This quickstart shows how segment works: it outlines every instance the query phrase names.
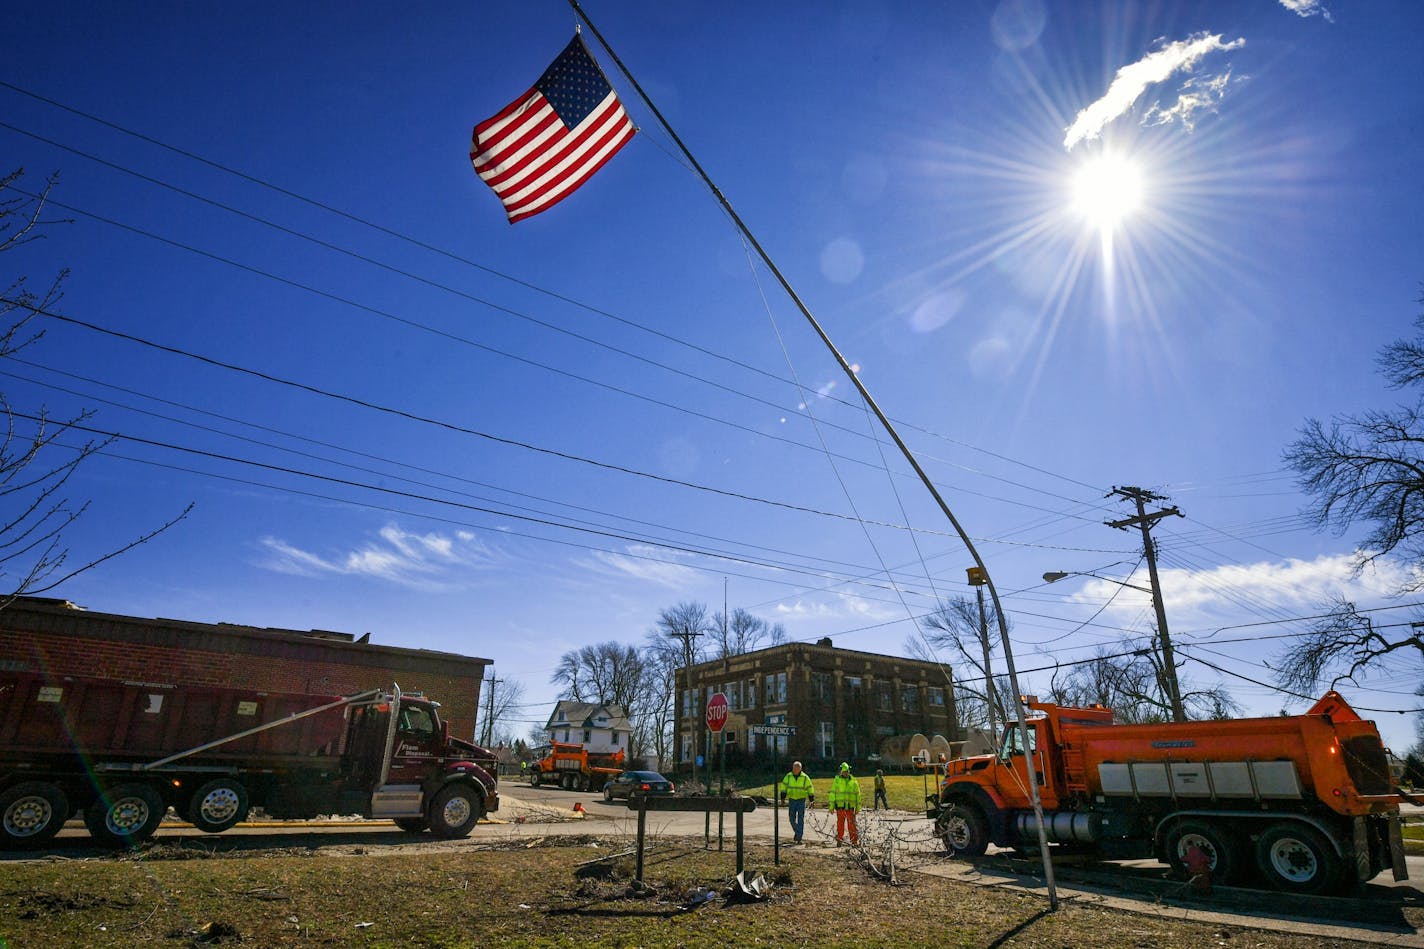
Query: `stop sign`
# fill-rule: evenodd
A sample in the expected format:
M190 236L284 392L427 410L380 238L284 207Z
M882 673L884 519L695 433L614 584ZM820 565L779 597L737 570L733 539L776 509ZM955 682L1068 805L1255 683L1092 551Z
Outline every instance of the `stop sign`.
M712 732L720 732L726 723L728 715L728 700L724 693L719 692L713 694L708 701L706 711L706 721L709 728Z

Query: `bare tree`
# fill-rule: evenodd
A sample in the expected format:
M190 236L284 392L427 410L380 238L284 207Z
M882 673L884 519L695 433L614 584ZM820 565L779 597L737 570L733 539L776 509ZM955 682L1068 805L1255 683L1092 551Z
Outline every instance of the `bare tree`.
M600 704L616 704L627 710L635 703L643 681L644 665L643 658L635 647L615 641L588 645L566 653L562 656L551 677L551 681L564 687L561 697L580 702Z
M1320 527L1341 533L1357 522L1371 527L1357 559L1359 568L1380 556L1395 553L1412 566L1424 565L1424 413L1424 402L1417 397L1409 404L1390 409L1333 417L1328 424L1308 418L1298 439L1285 449L1283 461L1297 473L1300 487L1313 499L1307 511ZM1378 368L1394 387L1404 389L1424 383L1424 315L1415 320L1416 337L1387 344L1378 357ZM1424 572L1411 571L1402 592L1410 592L1424 587Z
M485 698L484 709L486 717L484 732L486 745L501 744L512 745L516 738L516 720L521 709L526 688L520 679L488 679L486 685L491 692Z
M1168 722L1173 720L1164 658L1156 635L1150 642L1134 650L1127 639L1115 646L1100 646L1094 659L1055 671L1048 693L1055 703L1080 707L1101 704L1113 710L1116 721L1123 724L1138 724ZM1222 685L1198 685L1179 676L1178 685L1187 718L1195 720L1226 718L1239 713L1240 707Z
M996 719L1000 723L1017 718L1016 710L1005 704L1004 697L1014 695L1006 677L996 676L989 682L985 665L979 608L974 600L958 597L941 602L936 609L924 618L922 636L908 638L905 645L911 654L927 661L944 662L941 652L948 653L948 665L958 671L953 680L956 713L961 727L988 726L989 708L992 701ZM998 628L992 606L987 606L990 638Z
M0 499L5 509L0 530L0 609L18 596L48 592L73 577L146 542L184 518L192 508L191 503L173 520L113 551L73 565L63 535L88 509L88 502L74 503L62 493L70 478L84 462L103 450L113 439L89 440L74 449L62 449L58 440L81 429L93 414L87 410L66 419L53 419L44 407L28 413L17 408L0 392L4 431L0 436ZM39 318L57 306L68 271L62 269L40 294L30 290L25 276L14 278L0 295L0 357L10 356L38 342L44 334L36 328ZM57 179L50 177L36 195L22 193L17 185L24 173L22 168L0 178L0 254L45 237L44 227L62 222L43 219L45 205Z
M1326 685L1332 688L1341 681L1354 682L1373 666L1388 657L1402 656L1417 663L1424 674L1424 630L1413 623L1401 623L1377 628L1370 617L1359 612L1353 602L1338 597L1329 603L1327 612L1277 657L1275 667L1278 680L1283 686L1311 694Z
M714 643L713 658L724 659L754 651L764 643L777 644L786 640L786 632L781 624L773 624L739 607L734 609L729 618L720 612L713 615L709 628Z
M635 728L641 727L642 747L650 748L661 764L674 758L674 716L676 705L676 673L685 660L682 643L669 637L661 627L656 627L647 633L642 651L648 687L648 701L638 720L634 722Z

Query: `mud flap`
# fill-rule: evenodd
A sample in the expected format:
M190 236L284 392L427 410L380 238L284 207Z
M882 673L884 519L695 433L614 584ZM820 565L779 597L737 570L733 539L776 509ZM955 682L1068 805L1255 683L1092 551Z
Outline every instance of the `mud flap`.
M1408 874L1406 862L1400 815L1396 813L1389 816L1388 821L1388 842L1393 878L1396 882L1408 879Z

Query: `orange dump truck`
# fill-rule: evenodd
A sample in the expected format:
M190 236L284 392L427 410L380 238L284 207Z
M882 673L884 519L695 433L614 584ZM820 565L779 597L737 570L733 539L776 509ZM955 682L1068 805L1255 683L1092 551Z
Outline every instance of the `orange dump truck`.
M615 777L624 770L624 752L590 752L582 744L555 742L546 748L541 748L541 757L530 765L529 773L531 784L536 787L542 784L556 785L569 790L594 791L601 789L605 782Z
M1009 723L997 754L953 760L929 813L948 850L957 854L981 855L990 843L1007 847L1036 847L1039 829L1027 791L1027 761L1032 760L1040 791L1048 842L1114 859L1154 857L1183 872L1192 847L1203 852L1216 882L1229 883L1256 873L1274 888L1302 894L1351 889L1389 868L1397 881L1406 878L1397 789L1393 786L1385 750L1374 724L1361 718L1337 693L1331 691L1302 716L1142 725L1113 725L1110 709L1061 707L1028 699L1028 724Z

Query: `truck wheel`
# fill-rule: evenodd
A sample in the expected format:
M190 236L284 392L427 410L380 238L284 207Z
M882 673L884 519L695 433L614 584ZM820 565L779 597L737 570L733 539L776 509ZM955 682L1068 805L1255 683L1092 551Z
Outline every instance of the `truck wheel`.
M407 817L409 818L398 818L394 819L394 823L402 830L408 833L418 834L424 832L429 829L429 822L424 818Z
M454 784L446 787L436 795L431 805L429 821L431 830L436 836L447 839L462 838L468 836L483 815L483 805L472 788L463 784Z
M541 780L540 771L535 770L531 772L530 780L531 786L536 788L540 786Z
M112 847L131 846L149 838L155 831L166 810L161 798L156 790L145 784L130 784L102 790L93 803L84 809L85 823L92 837L102 845Z
M229 778L220 778L209 781L198 788L190 798L185 817L198 829L206 833L220 833L246 819L249 803L247 790L240 782Z
M936 822L936 832L941 838L950 853L957 856L980 856L985 853L989 840L987 819L975 804L949 804Z
M1165 845L1167 859L1174 870L1183 875L1188 875L1185 859L1187 851L1194 846L1205 853L1209 859L1210 875L1213 882L1226 885L1236 879L1242 864L1236 843L1227 833L1210 823L1197 820L1184 820L1174 826L1166 836Z
M37 846L53 837L61 828L69 816L69 804L64 792L57 786L44 782L27 782L15 786L0 794L0 843L9 848L20 848Z
M1341 862L1330 842L1323 834L1304 824L1292 822L1283 822L1269 826L1258 838L1255 851L1257 864L1269 884L1280 890L1296 893L1313 894L1328 891L1337 883L1341 875Z

